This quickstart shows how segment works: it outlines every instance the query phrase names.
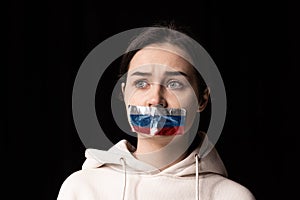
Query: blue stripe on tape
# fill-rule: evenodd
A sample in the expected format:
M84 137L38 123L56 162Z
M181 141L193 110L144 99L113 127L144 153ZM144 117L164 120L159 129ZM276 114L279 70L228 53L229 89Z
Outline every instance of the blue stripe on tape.
M158 128L169 127L184 126L185 120L185 116L181 116L165 115L166 116L158 115L153 116L149 115L133 114L130 114L130 120L133 126L146 127L150 127L150 126L152 122L152 126L154 126Z

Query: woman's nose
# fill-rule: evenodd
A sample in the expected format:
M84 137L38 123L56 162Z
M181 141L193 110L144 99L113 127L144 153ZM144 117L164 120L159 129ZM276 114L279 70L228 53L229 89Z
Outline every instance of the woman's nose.
M167 102L165 98L165 87L163 85L159 84L151 84L151 86L149 90L148 91L147 100L146 105L150 107L153 106L157 106L168 107Z

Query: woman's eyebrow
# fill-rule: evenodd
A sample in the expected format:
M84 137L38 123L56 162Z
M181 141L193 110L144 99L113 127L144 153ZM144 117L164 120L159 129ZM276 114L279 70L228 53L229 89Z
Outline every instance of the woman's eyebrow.
M151 73L143 72L137 72L139 71L133 73L129 76L151 76Z
M169 76L183 76L187 77L189 76L185 73L181 71L166 71L164 74L164 75ZM133 73L129 76L151 76L152 74L153 73L145 72L140 72L138 71Z
M166 71L164 74L168 76L183 76L187 77L189 76L185 73L181 71Z

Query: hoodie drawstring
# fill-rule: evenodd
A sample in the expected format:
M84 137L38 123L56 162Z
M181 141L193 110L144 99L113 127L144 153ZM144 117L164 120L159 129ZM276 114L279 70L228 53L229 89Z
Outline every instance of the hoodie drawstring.
M126 184L127 180L125 179L127 178L126 171L126 163L124 158L122 157L121 156L120 161L122 162L124 177L124 183L122 196L122 200L126 199L125 198Z
M195 154L196 164L196 178L195 182L196 180L195 188L196 186L195 191L195 195L196 193L195 199L198 200L199 200L199 158L198 154Z

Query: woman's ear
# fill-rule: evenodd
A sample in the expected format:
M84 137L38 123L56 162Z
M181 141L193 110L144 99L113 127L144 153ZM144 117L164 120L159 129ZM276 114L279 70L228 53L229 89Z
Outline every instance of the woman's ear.
M124 101L124 96L125 88L125 84L123 81L121 84L121 92L119 94L119 98L118 96L119 100Z
M125 87L125 83L123 81L121 84L121 90L124 97Z
M198 108L197 112L201 112L206 108L209 98L210 92L208 86L203 92L203 93L199 102Z

